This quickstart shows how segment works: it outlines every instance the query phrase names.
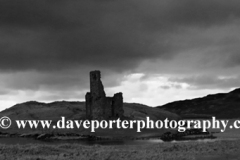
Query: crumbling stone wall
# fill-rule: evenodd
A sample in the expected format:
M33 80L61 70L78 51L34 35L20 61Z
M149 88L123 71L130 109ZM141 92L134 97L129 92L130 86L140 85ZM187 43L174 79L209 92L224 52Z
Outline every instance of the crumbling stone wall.
M111 118L112 116L112 110L113 98L111 97L107 97L106 100L105 107L104 105L105 109L105 113L104 116L105 114L104 118L107 119Z
M106 96L103 85L101 81L101 75L100 71L91 71L90 74L90 92L87 92L85 97L86 103L86 114L87 118L92 119L107 119L115 117L122 117L124 112L123 107L123 98L122 93L117 93L112 97L106 97Z
M93 118L90 116L92 116L92 112L91 108L92 104L91 93L89 92L87 92L85 96L86 103L85 101L86 108L86 114L87 118L91 118L89 119Z
M112 111L112 116L117 117L122 116L124 112L123 107L123 97L121 92L119 93L114 94L113 98L112 107L113 108Z

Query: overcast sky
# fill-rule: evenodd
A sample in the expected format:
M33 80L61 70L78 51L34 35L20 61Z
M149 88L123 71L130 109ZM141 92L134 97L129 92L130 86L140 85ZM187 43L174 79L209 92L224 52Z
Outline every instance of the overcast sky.
M124 101L141 103L153 106L161 105L176 100L188 99L220 92L227 92L240 86L240 0L234 0L114 0L21 0L0 0L0 110L7 108L17 103L33 100L45 102L60 100L75 100L80 101L84 100L85 93L89 90L89 71L94 70L101 70L103 83L108 96L112 96L116 92L123 91Z

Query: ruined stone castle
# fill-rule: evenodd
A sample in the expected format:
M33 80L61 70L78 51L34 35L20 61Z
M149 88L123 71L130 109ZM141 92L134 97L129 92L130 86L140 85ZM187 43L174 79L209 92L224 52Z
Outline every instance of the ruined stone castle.
M87 92L85 97L86 103L86 115L88 119L106 119L122 117L124 112L123 107L123 97L121 91L120 93L116 93L113 97L106 97L105 90L104 92L104 87L101 81L101 75L100 71L91 71L90 74L90 92Z

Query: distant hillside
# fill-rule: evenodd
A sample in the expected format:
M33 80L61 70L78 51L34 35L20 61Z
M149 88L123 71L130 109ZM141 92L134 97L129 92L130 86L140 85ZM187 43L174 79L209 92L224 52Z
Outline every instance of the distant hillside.
M215 116L218 118L239 118L240 116L240 88L235 90L228 93L222 93L211 95L205 96L207 97L198 98L190 100L186 100L173 102L162 106L158 106L159 109L163 109L180 115L185 116L186 115L190 117L196 115L196 114L201 117L202 116L206 115Z
M14 105L14 106L7 109L1 112L0 113L1 117L3 115L15 119L47 119L56 120L60 119L61 116L65 116L67 120L68 119L75 119L79 120L81 119L85 119L86 112L85 107L85 102L73 102L61 101L49 103L42 103L34 101L31 101L23 103ZM124 103L124 116L130 119L146 119L146 116L152 117L150 118L154 120L164 119L167 117L171 119L175 119L178 117L177 115L164 110L160 110L155 108L140 104L134 103Z
M24 103L18 104L1 112L0 113L0 117L4 116L8 116L12 121L15 120L52 120L55 122L61 119L61 116L64 116L68 120L85 120L85 102L72 102L62 101L50 103L42 103L34 101ZM179 119L179 116L173 113L163 110L157 108L153 108L145 105L134 103L124 103L123 110L124 108L124 115L126 119L146 119L146 116L149 116L153 120L164 120L165 118L174 119ZM34 130L20 129L16 129L16 124L13 123L11 127L3 132L20 133L33 132ZM76 132L86 134L84 130L77 129L75 130L68 130L65 132ZM63 130L58 130L60 131L52 130L55 132L63 132ZM123 134L129 134L129 132L123 131ZM121 133L117 129L114 133ZM42 128L41 132L45 132ZM35 132L40 132L36 129ZM136 133L136 130L131 133ZM104 134L107 132L105 130Z

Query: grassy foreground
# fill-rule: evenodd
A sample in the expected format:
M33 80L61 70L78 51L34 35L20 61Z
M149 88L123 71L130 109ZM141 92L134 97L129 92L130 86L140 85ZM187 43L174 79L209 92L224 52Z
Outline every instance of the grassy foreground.
M240 150L240 141L217 141L215 142L193 142L171 143L163 143L147 145L130 145L108 146L95 145L93 146L88 146L77 144L71 144L49 145L35 145L30 144L26 145L0 145L0 159L3 160L92 160L96 159L101 160L121 160L125 159L138 160L142 159L161 160L227 160L231 160L235 159L237 160L240 156L239 152Z

